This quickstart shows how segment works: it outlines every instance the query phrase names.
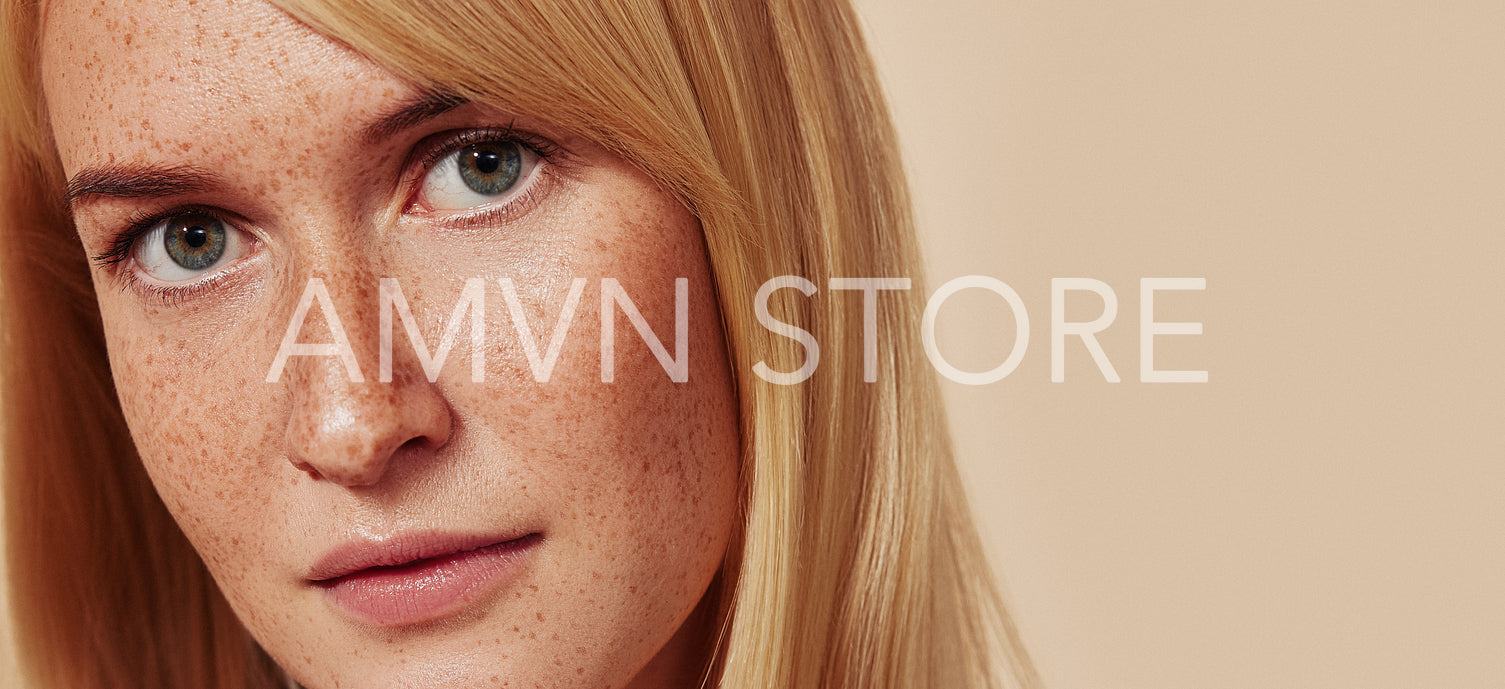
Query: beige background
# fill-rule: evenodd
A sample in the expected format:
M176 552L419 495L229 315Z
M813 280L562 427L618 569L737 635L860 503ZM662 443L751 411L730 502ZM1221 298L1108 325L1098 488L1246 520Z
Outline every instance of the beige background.
M1505 536L1505 365L1500 354L1505 238L1505 3L1067 1L858 0L898 118L929 252L932 285L966 273L996 276L1021 293L1033 332L1022 366L1004 381L981 388L947 384L952 420L988 542L1040 671L1052 689L1147 689L1505 687ZM1050 278L1077 276L1105 280L1119 295L1119 319L1099 338L1124 382L1105 383L1079 342L1068 342L1066 383L1049 383ZM974 290L949 301L940 323L941 350L957 365L979 371L1002 361L1014 326L998 299ZM1138 279L1159 276L1207 278L1206 292L1165 293L1157 301L1157 318L1204 322L1204 335L1157 338L1159 367L1208 370L1207 385L1138 383ZM1068 318L1089 321L1101 308L1091 295L1072 294Z
M935 284L963 274L991 275L1015 288L1028 306L1032 336L1023 364L1004 381L980 388L947 384L952 420L993 556L1008 583L1016 616L1046 682L1055 689L1145 689L1505 687L1505 366L1502 361L1505 236L1505 2L1071 2L858 0L900 125ZM1050 383L1050 278L1075 276L1103 279L1118 293L1119 317L1100 339L1124 382L1107 384L1079 342L1068 342L1066 382ZM993 367L1005 356L1015 331L1001 299L973 290L947 303L939 333L944 352L974 371ZM1208 370L1207 385L1138 383L1138 279L1161 276L1206 277L1207 291L1163 293L1156 319L1202 321L1204 335L1157 338L1158 367ZM1090 321L1102 308L1093 295L1073 294L1068 318Z

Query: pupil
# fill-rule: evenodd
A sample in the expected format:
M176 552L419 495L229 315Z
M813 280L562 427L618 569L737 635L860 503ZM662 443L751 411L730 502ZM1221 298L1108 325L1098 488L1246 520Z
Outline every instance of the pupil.
M208 241L208 232L205 228L198 226L193 226L185 230L184 242L194 248L200 248Z
M478 170L484 174L493 174L499 169L501 162L500 156L493 151L483 151L477 153L475 163Z

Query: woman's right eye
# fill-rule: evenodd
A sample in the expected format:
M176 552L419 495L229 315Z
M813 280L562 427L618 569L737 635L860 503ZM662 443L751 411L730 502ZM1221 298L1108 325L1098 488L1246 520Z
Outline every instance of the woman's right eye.
M165 218L150 228L139 238L134 251L135 263L141 271L153 279L167 283L179 283L192 281L232 263L246 254L247 242L242 232L227 225L217 217L203 212L188 212Z

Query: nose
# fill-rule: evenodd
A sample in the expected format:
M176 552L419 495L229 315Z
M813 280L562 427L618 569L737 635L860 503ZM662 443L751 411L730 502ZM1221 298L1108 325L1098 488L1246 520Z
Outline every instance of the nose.
M351 349L366 371L362 381L355 378L340 355L291 357L283 379L291 388L291 402L285 436L288 457L293 466L315 478L350 487L377 485L387 475L395 458L416 451L431 451L445 445L450 437L452 411L439 386L426 380L413 357L397 355L391 382L382 382L374 375L377 358L378 321L368 313L376 310L375 279L369 294L361 288L347 300L334 295L331 306L339 306L334 316L324 314L325 328L303 328L301 342L332 342L334 318L341 320ZM306 322L312 327L318 319L312 316Z
M350 382L342 365L336 362L333 366L318 364L311 373L316 377L297 390L286 434L292 465L312 476L347 486L371 486L380 482L400 449L439 448L449 441L451 411L435 386L420 378L394 375L393 382Z

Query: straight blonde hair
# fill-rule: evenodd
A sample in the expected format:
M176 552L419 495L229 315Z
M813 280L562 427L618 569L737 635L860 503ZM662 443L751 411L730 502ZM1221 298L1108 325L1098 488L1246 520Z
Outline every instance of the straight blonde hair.
M844 0L629 0L609 3L586 0L273 0L293 16L425 88L507 108L586 135L644 170L700 218L740 398L743 439L741 524L711 592L720 623L706 685L727 688L940 689L1036 686L1037 679L995 588L957 475L936 382L918 342L924 280L891 123L852 9ZM38 83L36 3L5 0L6 29L0 76L5 153L0 161L3 354L5 482L13 606L24 663L36 687L272 687L280 674L245 632L154 493L136 457L114 394L85 257L60 200L64 181L49 136ZM834 294L805 298L778 291L769 307L779 319L811 332L820 344L820 371L803 383L781 387L753 376L751 361L790 371L806 361L801 346L760 326L752 306L758 285L788 273L825 286L832 277L908 277L914 289L883 296L877 383L862 382L863 318L860 300Z

